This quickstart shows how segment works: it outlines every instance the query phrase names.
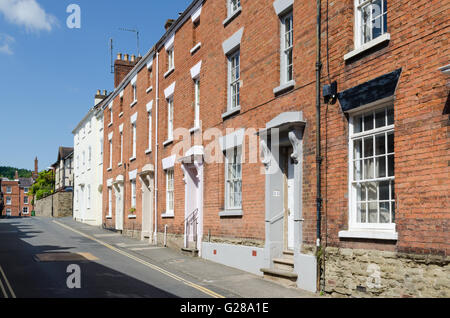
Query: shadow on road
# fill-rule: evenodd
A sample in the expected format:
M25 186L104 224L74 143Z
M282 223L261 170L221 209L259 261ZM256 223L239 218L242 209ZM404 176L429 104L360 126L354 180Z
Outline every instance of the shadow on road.
M41 237L45 237L46 233L38 228L30 219L18 221L16 218L0 219L0 263L17 298L146 298L175 298L176 296L125 274L85 258L71 261L40 261L36 255L43 255L51 253L73 253L74 246L65 246L57 242L53 245L38 245ZM73 264L78 265L81 271L81 288L68 289L67 281L72 272L67 272L68 266ZM0 289L0 299L5 296ZM11 293L7 291L7 296L12 297Z

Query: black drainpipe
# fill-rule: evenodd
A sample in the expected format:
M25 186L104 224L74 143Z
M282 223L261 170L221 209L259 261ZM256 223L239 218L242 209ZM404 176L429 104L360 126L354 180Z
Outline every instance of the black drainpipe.
M321 187L321 165L322 161L320 144L321 140L321 136L320 131L321 127L320 122L321 90L321 71L322 67L321 58L321 0L317 0L317 44L316 75L316 170L317 196L316 200L317 216L317 231L316 235L317 237L316 244L318 257L321 253L320 249L321 245L321 208L322 204ZM317 265L317 288L320 289L320 265L321 261L318 258Z

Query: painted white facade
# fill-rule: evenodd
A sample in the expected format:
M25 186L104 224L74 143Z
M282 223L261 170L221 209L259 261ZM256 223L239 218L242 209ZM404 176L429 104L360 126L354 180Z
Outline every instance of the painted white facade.
M102 204L103 162L103 113L98 105L91 109L82 121L78 125L73 132L74 138L74 187L73 216L75 220L91 225L98 226L102 224Z

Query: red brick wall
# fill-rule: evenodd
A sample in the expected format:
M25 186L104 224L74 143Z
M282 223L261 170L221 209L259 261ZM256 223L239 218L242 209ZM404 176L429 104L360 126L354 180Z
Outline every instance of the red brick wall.
M19 189L18 182L16 181L2 181L2 191L4 195L4 208L2 212L2 216L6 216L6 211L7 209L11 209L11 216L16 217L20 216L19 215L20 202L19 201ZM7 197L11 197L11 205L7 205ZM7 193L7 187L11 187L11 193Z
M329 79L338 81L338 90L342 91L399 68L403 69L395 97L395 176L397 207L396 215L399 238L397 242L339 240L338 232L348 228L348 118L338 105L321 105L321 126L323 165L322 173L323 205L323 241L332 246L371 248L423 253L448 253L448 212L447 195L449 191L448 172L448 114L443 114L448 95L445 77L437 69L449 63L448 26L449 5L436 0L388 1L388 22L391 39L387 45L346 63L343 56L353 49L354 0L341 1L329 0L328 42L327 36L327 3L323 0L322 58L323 66L323 84L328 82L327 49L328 43ZM189 18L175 34L175 71L165 78L167 57L164 47L159 53L160 68L156 71L156 58L153 67L153 79L159 71L158 208L158 229L161 233L167 223L170 233L182 233L185 211L183 174L179 163L175 167L175 217L171 219L160 219L166 207L166 181L160 160L171 155L176 143L162 146L167 139L167 106L163 90L176 81L174 100L174 128L181 127L189 129L193 126L194 110L192 106L194 90L190 69L201 60L201 119L204 129L215 127L225 134L226 128L263 128L268 121L284 111L302 111L307 124L304 131L303 188L304 243L313 244L316 238L315 82L316 16L315 2L294 1L294 73L296 84L295 89L281 96L274 96L273 89L279 85L279 20L273 8L273 1L242 1L242 13L224 27L222 22L226 17L225 1L208 0L204 3L196 36L202 47L191 56L193 24ZM147 70L144 66L138 77L138 104L129 108L132 98L131 85L126 86L124 97L124 116L118 117L119 97L114 100L114 124L109 128L109 109L105 111L104 182L104 211L108 211L106 181L122 173L125 178L125 229L139 229L141 220L141 196L139 177L137 181L137 220L127 220L130 203L128 172L153 162L155 154L145 155L147 130L145 104L155 98L155 89L147 95ZM224 202L224 164L206 164L204 174L204 233L216 236L265 239L265 177L259 173L263 164L243 164L243 218L219 218ZM239 115L223 120L221 116L226 110L227 65L221 44L242 27L244 31L241 46L241 111ZM137 159L129 164L131 152L131 131L130 118L138 110ZM119 159L119 126L124 123L124 161L126 168L117 166ZM113 171L107 172L109 157L108 134L114 130ZM154 111L153 116L153 138L156 126Z

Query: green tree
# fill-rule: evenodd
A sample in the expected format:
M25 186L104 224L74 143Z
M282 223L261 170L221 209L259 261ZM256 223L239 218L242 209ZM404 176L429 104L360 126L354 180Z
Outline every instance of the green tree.
M35 182L31 187L29 190L29 194L33 196L34 196L35 200L39 200L51 194L53 194L54 190L53 191L54 185L54 175L52 170L48 171L43 171L39 173L38 177Z
M4 177L9 179L12 180L15 178L15 172L18 171L19 177L20 178L27 178L31 177L32 173L30 170L23 169L19 169L14 167L7 167L1 166L0 169L0 177Z

